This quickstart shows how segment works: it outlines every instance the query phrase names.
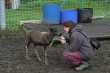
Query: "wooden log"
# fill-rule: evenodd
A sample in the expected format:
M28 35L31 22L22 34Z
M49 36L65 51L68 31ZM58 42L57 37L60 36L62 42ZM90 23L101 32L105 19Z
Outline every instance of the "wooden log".
M5 0L5 7L8 9L10 9L12 4L11 0Z

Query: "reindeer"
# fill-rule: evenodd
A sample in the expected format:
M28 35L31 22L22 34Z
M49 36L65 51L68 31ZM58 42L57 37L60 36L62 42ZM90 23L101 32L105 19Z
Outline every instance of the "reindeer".
M51 47L53 43L52 39L53 40L53 37L54 39L54 40L58 40L56 39L58 38L54 38L55 37L57 34L54 28L49 27L47 32L43 32L36 30L38 28L34 25L36 24L31 23L27 23L23 25L23 28L26 29L30 29L30 31L26 32L25 30L25 43L26 55L26 59L30 59L29 55L28 54L29 51L28 51L30 44L33 44L33 46L43 46L43 51L44 49L43 53L44 51L44 62L43 63L47 65L48 65L47 53L47 49ZM40 61L41 63L42 60L37 49L33 49L35 50L35 53L37 57L38 61Z

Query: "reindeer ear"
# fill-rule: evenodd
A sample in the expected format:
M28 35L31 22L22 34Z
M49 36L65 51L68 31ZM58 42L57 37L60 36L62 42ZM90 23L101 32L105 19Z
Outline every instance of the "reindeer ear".
M47 28L51 31L55 28L50 27Z
M58 32L56 28L51 27L47 28L49 29L49 31L56 33Z

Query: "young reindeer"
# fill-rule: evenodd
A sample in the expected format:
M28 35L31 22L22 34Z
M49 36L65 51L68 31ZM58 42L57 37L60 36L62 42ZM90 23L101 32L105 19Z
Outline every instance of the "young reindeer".
M23 25L24 27L22 28L26 29L30 29L30 31L26 31L25 29L25 37L26 35L25 43L26 55L26 59L30 59L28 53L30 51L28 51L30 44L33 44L33 46L43 46L43 51L44 49L43 53L44 51L44 64L48 65L47 54L47 49L53 44L51 42L54 37L55 35L56 37L56 32L54 28L48 28L48 31L47 32L43 32L36 30L38 28L34 25L36 24L31 23L27 23ZM37 57L38 61L40 61L41 63L42 60L40 56L39 57L39 53L36 48L35 50L34 48L35 52L35 53Z

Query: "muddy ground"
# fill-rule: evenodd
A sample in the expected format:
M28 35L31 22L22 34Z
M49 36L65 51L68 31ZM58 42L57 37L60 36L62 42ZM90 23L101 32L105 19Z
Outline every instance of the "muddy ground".
M11 33L7 32L6 34L5 32L5 36L0 37L0 73L110 73L110 41L105 41L101 42L102 46L97 52L96 50L96 55L92 61L91 62L91 67L88 69L84 71L78 72L74 71L71 67L70 69L70 65L66 64L65 63L63 60L62 55L63 47L61 46L54 47L50 49L49 50L48 52L49 64L50 65L46 66L43 64L37 61L36 56L35 58L34 50L32 50L36 48L30 48L30 52L29 54L31 58L31 60L26 60L25 55L24 42L24 38L23 33ZM36 49L40 49L39 52L42 53L42 49L41 47L37 47ZM3 32L2 34L4 34ZM41 55L42 57L42 54Z

